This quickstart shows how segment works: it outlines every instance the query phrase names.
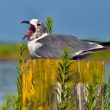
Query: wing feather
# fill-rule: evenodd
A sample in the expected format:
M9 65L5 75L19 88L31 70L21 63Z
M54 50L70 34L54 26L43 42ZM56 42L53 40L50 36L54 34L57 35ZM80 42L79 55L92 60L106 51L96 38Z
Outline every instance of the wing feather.
M44 38L37 41L38 42L42 44L42 48L41 46L38 51L37 49L36 52L40 57L41 55L41 58L59 58L60 56L64 51L64 49L65 47L69 49L69 53L71 58L76 54L74 53L81 51L85 51L86 49L86 51L93 48L97 48L95 47L99 44L93 43L89 43L85 41L82 41L73 36L65 35L51 34L53 35L49 35Z

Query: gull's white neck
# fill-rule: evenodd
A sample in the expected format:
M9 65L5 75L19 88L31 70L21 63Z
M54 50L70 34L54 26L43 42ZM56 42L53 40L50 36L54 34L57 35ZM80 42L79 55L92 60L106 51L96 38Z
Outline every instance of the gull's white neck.
M41 56L37 55L36 50L37 52L37 48L38 50L41 46L42 47L43 44L42 44L38 42L37 41L41 39L42 39L48 35L49 34L45 33L44 34L37 38L32 40L29 40L27 45L28 47L28 49L30 53L33 58L36 57L37 57L37 58Z

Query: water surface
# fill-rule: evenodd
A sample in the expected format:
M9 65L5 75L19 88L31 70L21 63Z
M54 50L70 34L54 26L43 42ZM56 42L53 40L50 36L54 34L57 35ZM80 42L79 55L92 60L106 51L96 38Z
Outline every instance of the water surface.
M16 63L12 62L0 62L0 107L2 103L5 102L6 96L7 94L11 93L15 94L17 92L16 89L16 78L17 76Z

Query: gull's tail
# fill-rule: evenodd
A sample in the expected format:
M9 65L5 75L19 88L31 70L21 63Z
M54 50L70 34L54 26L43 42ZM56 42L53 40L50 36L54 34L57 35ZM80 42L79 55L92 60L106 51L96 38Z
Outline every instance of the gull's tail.
M110 51L110 42L102 42L94 41L84 40L82 41L88 42L92 42L97 44L103 47L98 48L96 47L97 48L93 48L86 50L81 51L79 54L73 57L74 60L80 60L85 58L89 55L93 53L99 52L102 51Z
M103 42L99 41L87 40L81 40L87 42L91 42L96 43L105 47L110 47L110 42Z

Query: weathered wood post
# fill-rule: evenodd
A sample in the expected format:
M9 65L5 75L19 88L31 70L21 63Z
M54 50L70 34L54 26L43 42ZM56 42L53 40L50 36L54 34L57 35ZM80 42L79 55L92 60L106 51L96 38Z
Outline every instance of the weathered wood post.
M58 75L57 71L59 64L59 60L51 59L36 59L34 60L28 61L23 64L22 67L23 76L22 79L23 89L22 93L23 97L23 105L26 110L55 110L55 104L54 85L57 81L57 75ZM93 79L93 75L96 74L100 77L98 80L99 83L103 83L104 81L104 62L94 61L72 61L71 67L72 73L73 75L74 73L74 78L73 83L75 82L77 86L76 86L73 94L76 95L77 99L77 110L85 110L81 107L85 105L84 104L83 99L85 94L84 84L82 83L87 83L85 82L91 83Z

